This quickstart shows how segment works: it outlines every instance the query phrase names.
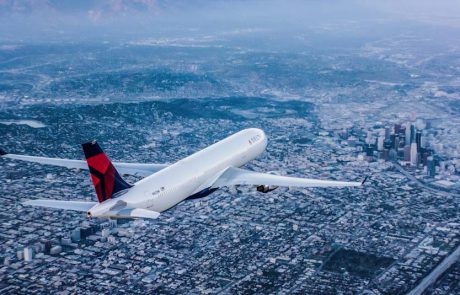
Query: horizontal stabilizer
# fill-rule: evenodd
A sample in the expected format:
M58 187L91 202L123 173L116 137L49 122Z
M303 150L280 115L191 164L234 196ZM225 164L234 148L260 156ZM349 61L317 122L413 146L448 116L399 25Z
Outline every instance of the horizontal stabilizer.
M130 218L144 218L155 219L159 217L160 213L151 210L136 208L127 208L117 212L116 215L117 217Z
M31 200L21 203L24 205L40 206L43 207L59 209L79 211L86 212L98 203L96 202L73 201L69 201L51 200L40 199L38 200Z

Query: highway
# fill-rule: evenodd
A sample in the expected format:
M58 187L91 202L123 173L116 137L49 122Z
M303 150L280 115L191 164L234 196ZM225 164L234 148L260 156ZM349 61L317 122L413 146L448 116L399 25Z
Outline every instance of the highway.
M424 278L420 282L414 289L407 293L407 295L421 295L424 291L427 288L435 282L448 268L460 258L460 246L458 246L455 251L448 256ZM454 194L448 193L448 192L436 189L424 183L416 178L397 163L394 163L395 168L400 172L405 175L408 179L422 187L427 190L440 195L449 196L457 196Z
M460 258L460 246L458 246L455 251L448 256L429 274L413 289L406 295L421 295L424 291L427 288L435 282L446 270Z
M404 169L401 165L396 162L393 162L394 166L399 172L403 174L411 181L415 183L421 187L427 190L440 195L458 197L458 194L455 194L438 189L428 185L418 179L413 175Z

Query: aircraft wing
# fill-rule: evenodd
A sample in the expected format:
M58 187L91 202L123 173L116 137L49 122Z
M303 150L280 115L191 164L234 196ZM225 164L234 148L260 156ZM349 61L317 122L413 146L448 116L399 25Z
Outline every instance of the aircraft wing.
M73 201L69 201L51 200L40 199L38 200L31 200L23 202L22 204L27 205L38 206L50 208L70 210L86 212L98 203L96 202Z
M304 178L290 177L257 172L233 167L228 167L214 183L211 187L216 188L224 186L241 185L258 185L293 187L301 187L305 188L310 187L346 187L361 186L365 180L361 182L348 182L344 181L322 180Z
M0 150L0 156L11 159L37 163L41 164L57 166L73 169L89 170L88 165L86 161L82 160L65 159L57 158L40 157L23 155L14 154L10 154ZM113 164L117 170L120 174L135 175L139 176L144 177L148 176L168 166L168 164L149 164L133 163L113 162Z

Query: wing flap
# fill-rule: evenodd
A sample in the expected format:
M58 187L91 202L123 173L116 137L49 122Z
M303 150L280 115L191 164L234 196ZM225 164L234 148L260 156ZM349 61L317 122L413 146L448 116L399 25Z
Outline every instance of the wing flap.
M71 210L85 212L87 211L97 204L97 202L72 201L68 201L52 200L38 199L40 200L32 200L26 201L21 204L25 205L38 206L58 209Z
M212 186L217 188L217 187L237 185L266 185L290 187L348 187L361 186L363 182L348 182L344 181L322 180L303 178L292 177L273 175L274 174L261 173L247 170L233 167L229 167L216 181Z

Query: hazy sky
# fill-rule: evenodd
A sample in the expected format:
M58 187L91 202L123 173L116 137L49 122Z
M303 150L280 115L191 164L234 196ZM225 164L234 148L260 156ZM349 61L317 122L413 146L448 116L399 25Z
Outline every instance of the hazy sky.
M370 26L380 27L411 24L438 27L444 29L460 28L460 4L459 0L367 1L363 0L287 1L276 0L260 1L242 0L238 1L186 0L91 0L74 1L49 0L0 0L0 41L35 39L88 39L101 37L122 39L159 34L182 33L186 36L191 31L204 33L216 31L231 31L235 29L255 28L289 32L316 29L335 32L363 29L364 34Z

